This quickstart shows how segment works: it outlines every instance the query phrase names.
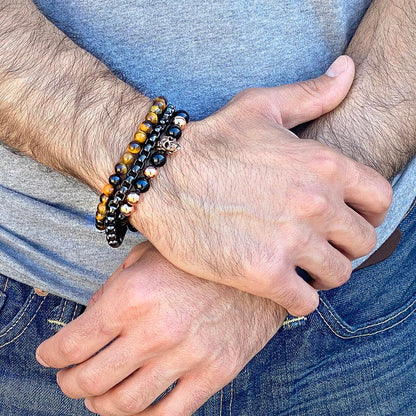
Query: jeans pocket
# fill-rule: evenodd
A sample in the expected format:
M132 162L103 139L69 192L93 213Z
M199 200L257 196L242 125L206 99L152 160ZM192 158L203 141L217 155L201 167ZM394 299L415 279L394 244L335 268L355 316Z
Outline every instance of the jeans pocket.
M383 261L373 265L353 272L351 278L345 285L329 291L320 293L320 303L317 312L321 318L334 334L341 338L347 339L365 336L374 335L395 327L411 316L416 308L416 205L413 206L399 226L402 233L401 241L392 255Z
M17 282L0 274L0 348L3 348L17 340L26 330L35 318L45 300L45 296L39 295L35 289Z

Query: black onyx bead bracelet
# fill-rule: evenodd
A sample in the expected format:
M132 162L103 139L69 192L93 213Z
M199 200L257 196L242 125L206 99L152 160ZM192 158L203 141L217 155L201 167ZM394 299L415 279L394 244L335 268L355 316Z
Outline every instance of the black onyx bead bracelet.
M110 176L108 183L104 187L96 213L96 228L101 231L105 231L107 241L110 246L115 248L121 245L128 228L136 232L129 222L129 217L134 211L140 199L140 194L147 192L150 188L150 180L156 177L158 173L158 168L163 166L167 160L167 156L181 149L177 142L180 138L183 130L189 121L189 115L183 110L175 111L175 107L167 102L164 97L157 97L154 101L145 121L141 124L132 141L118 163L115 167L115 173Z

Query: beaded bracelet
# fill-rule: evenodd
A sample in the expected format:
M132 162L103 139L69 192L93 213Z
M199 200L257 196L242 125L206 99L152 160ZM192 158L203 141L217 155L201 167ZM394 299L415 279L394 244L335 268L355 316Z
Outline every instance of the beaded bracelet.
M103 191L100 197L100 202L97 207L95 226L98 230L103 231L105 226L104 222L107 212L107 206L109 199L114 193L121 180L121 176L127 173L128 165L133 163L135 159L135 155L141 150L141 144L146 142L148 133L152 130L153 122L158 122L160 117L166 109L167 105L166 99L163 97L157 97L150 108L150 110L147 114L144 121L140 124L139 129L134 136L134 140L130 142L125 152L122 156L119 162L115 167L115 174L111 175L107 184L104 186Z
M132 167L127 173L125 178L121 185L112 198L108 202L108 210L104 221L107 243L113 247L117 247L121 245L128 226L128 216L133 212L133 206L139 201L139 192L146 192L151 185L146 181L146 176L149 178L155 176L155 172L151 169L145 169L161 135L172 118L175 110L173 106L168 105L159 123L149 135ZM137 192L130 192L133 185Z
M148 137L151 145L146 150L146 144L142 150L146 152L152 147L156 149L147 155L140 155L135 164L127 174L127 178L114 197L120 196L119 200L109 202L110 209L112 208L116 211L115 215L107 216L105 223L106 238L108 243L111 247L117 247L121 245L125 234L129 225L128 218L130 216L139 200L140 194L146 192L150 187L150 180L156 177L158 173L158 167L163 166L166 162L166 156L179 150L179 146L177 142L181 135L182 130L190 118L185 111L176 112L172 123L166 129L162 138L158 141L159 130ZM141 176L137 179L128 179L134 176ZM166 113L166 118L170 116L172 112ZM130 189L134 187L133 191Z
M189 120L189 115L183 110L178 111L162 97L157 97L154 101L150 111L136 133L133 142L129 143L127 150L122 156L115 168L115 174L111 175L103 190L97 210L96 217L96 227L101 231L105 231L107 243L112 247L119 247L122 243L128 227L133 231L137 231L129 224L128 219L139 201L141 193L147 192L150 187L150 180L156 177L158 172L157 168L163 166L166 162L166 156L181 149L177 141Z

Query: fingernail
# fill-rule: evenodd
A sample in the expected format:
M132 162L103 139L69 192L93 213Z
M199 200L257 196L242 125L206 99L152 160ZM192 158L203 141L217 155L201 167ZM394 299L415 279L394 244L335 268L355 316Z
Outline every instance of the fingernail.
M49 367L49 365L45 363L41 357L39 355L37 351L36 352L36 360L44 367Z
M346 71L348 67L348 61L346 57L347 56L342 55L336 59L328 69L325 74L330 77L336 77L340 75Z
M85 406L90 412L95 413L96 413L96 411L90 399L86 398L84 402Z

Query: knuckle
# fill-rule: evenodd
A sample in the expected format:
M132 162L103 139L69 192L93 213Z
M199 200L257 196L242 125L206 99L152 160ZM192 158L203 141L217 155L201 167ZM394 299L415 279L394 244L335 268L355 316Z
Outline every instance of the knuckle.
M306 81L302 81L297 84L304 92L313 97L320 98L321 94L321 90L319 86L319 84L316 79L311 79Z
M99 395L103 392L101 387L100 378L96 376L96 375L84 370L79 374L77 379L79 388L86 393L86 396L95 396Z
M236 94L235 98L241 101L248 102L257 103L261 98L260 88L248 88L244 90L243 90Z
M322 174L323 174L327 177L331 177L337 174L342 167L342 161L338 154L334 150L327 148L320 147L315 150L313 159L317 170Z
M369 253L373 250L376 245L377 241L377 234L374 228L370 227L366 231L363 236L362 246L363 254L361 255L365 255Z
M342 259L344 260L338 262L338 264L336 268L336 272L334 280L334 286L332 287L337 287L341 286L346 283L349 279L351 275L352 271L352 265L350 261L346 258Z
M389 182L387 180L383 180L380 184L379 188L379 201L378 205L380 212L381 213L385 213L389 208L392 202L393 196L393 189Z
M276 290L276 286L279 287L284 273L283 265L279 262L267 257L262 261L255 262L248 267L248 270L245 274L247 278L246 287L248 291L259 296L268 298L272 298Z
M77 399L79 398L66 383L66 378L61 376L62 377L57 377L57 383L62 392L68 397L72 399Z
M302 81L296 84L301 91L302 95L307 97L308 101L308 105L316 108L316 114L320 114L324 113L324 103L322 100L322 92L318 82L314 79L306 81Z
M57 344L58 350L61 356L67 361L73 364L78 363L80 355L80 350L78 344L72 337L68 336L60 339L59 343Z
M331 206L330 202L325 195L318 193L314 193L308 192L303 195L302 201L299 205L298 209L298 213L307 218L318 218L330 215L331 213Z
M117 408L120 412L127 414L135 414L141 410L141 400L130 390L127 389L119 393Z
M249 88L240 92L235 96L233 100L237 101L239 110L243 112L246 111L251 113L249 114L261 114L270 112L273 106L271 102L269 102L268 96L264 94L264 89L260 88Z
M330 289L338 287L342 285L348 281L351 275L352 271L352 264L350 260L339 252L334 253L332 249L330 250L328 249L324 254L321 261L322 263L322 271L323 275L320 280L324 280L323 276L325 276L325 285L326 289Z

